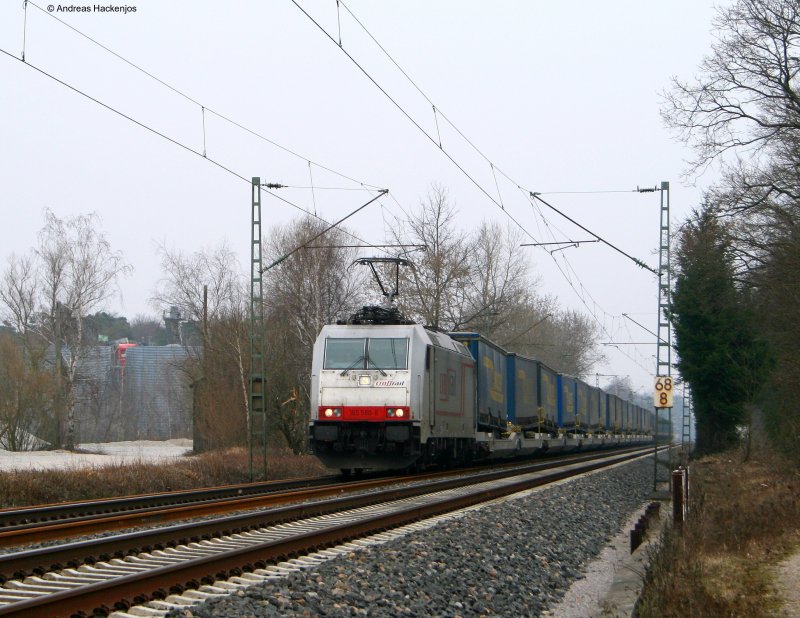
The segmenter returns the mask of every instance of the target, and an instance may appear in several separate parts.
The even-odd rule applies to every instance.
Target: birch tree
[[[29,346],[33,336],[43,338],[54,349],[55,406],[56,431],[53,439],[56,446],[73,449],[75,445],[75,414],[74,387],[77,369],[90,344],[84,336],[84,318],[99,308],[114,294],[117,281],[132,270],[119,251],[114,251],[102,231],[100,217],[96,213],[59,218],[49,209],[44,212],[45,224],[39,233],[37,245],[29,256],[12,257],[3,278],[0,297],[6,316]]]

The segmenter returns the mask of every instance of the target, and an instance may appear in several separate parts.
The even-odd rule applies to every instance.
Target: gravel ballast
[[[169,616],[254,616],[444,616],[537,616],[556,604],[591,561],[649,496],[652,482],[652,460],[646,459],[503,500],[385,544],[353,552],[309,570],[296,573],[182,610],[172,612]]]

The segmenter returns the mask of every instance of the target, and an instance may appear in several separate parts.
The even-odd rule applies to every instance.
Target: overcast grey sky
[[[578,2],[511,1],[349,0],[344,2],[444,114],[513,182],[496,172],[440,117],[441,145],[526,229],[528,243],[588,237],[550,210],[535,211],[521,188],[545,193],[549,202],[626,251],[657,268],[659,194],[566,192],[629,190],[670,180],[673,223],[679,222],[698,203],[706,177],[691,187],[680,181],[688,151],[673,141],[659,118],[659,95],[673,74],[690,78],[712,42],[712,3],[705,0]],[[47,3],[28,4],[26,21],[22,0],[0,3],[0,48],[19,57],[24,47],[26,61],[197,151],[203,152],[203,105],[300,154],[295,157],[209,113],[204,114],[206,155],[242,176],[304,187],[309,186],[309,159],[316,187],[361,187],[321,168],[321,164],[362,183],[390,189],[392,198],[370,206],[346,223],[362,238],[379,244],[404,211],[413,212],[433,182],[446,186],[460,211],[460,223],[468,230],[486,218],[508,223],[508,216],[461,173],[290,0],[223,2],[132,0],[129,13],[47,11]],[[46,206],[60,216],[94,211],[101,215],[106,236],[136,269],[109,308],[127,317],[154,312],[148,301],[159,275],[156,244],[192,251],[226,242],[246,260],[250,229],[248,183],[90,101],[9,56],[0,53],[0,260],[33,246]],[[647,342],[654,338],[620,315],[625,312],[652,330],[656,328],[657,278],[598,243],[549,254],[542,248],[527,248],[543,292],[555,295],[562,305],[594,314],[602,327],[601,342]],[[430,135],[438,137],[432,107],[395,68],[342,6],[338,20],[335,0],[297,0],[338,41],[340,21],[342,45]],[[595,372],[631,376],[635,386],[651,390],[655,345],[606,347],[607,362]],[[284,188],[281,195],[333,222],[371,197],[367,191],[312,191]],[[55,20],[54,15],[189,96],[194,102],[164,87]],[[273,198],[265,199],[265,220],[285,223],[300,212]]]

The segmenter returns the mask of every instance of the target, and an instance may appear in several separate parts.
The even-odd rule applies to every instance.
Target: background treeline
[[[126,338],[143,345],[164,345],[178,340],[186,346],[188,358],[181,362],[180,375],[191,388],[193,418],[204,450],[247,444],[249,352],[249,282],[234,253],[226,245],[185,253],[160,245],[161,275],[150,301],[160,315],[178,314],[185,327],[169,332],[156,317],[138,316],[131,321],[101,311],[117,282],[131,267],[108,245],[96,215],[59,219],[48,210],[38,243],[27,256],[11,256],[0,285],[0,308],[4,325],[0,334],[0,446],[13,449],[42,445],[72,448],[81,438],[76,429],[76,387],[87,381],[81,371],[98,345]],[[512,230],[488,221],[469,234],[456,227],[457,208],[442,187],[434,186],[414,214],[396,224],[392,243],[408,246],[400,254],[415,265],[401,270],[399,308],[417,322],[442,330],[476,330],[508,349],[539,358],[558,371],[584,377],[600,358],[593,323],[582,314],[561,308],[554,298],[540,293],[531,264],[519,247],[520,237]],[[363,306],[384,301],[367,268],[353,264],[360,251],[347,228],[334,229],[312,241],[326,224],[308,216],[269,230],[264,239],[264,265],[302,246],[290,258],[264,273],[264,297],[269,441],[274,445],[288,445],[296,454],[304,451],[306,443],[312,346],[322,326],[347,317]]]
[[[719,180],[677,234],[676,258],[677,274],[673,308],[680,371],[693,388],[700,450],[714,450],[730,445],[744,435],[750,438],[765,428],[770,441],[800,464],[798,401],[800,397],[800,2],[783,0],[740,0],[733,5],[719,10],[716,23],[717,39],[694,81],[673,80],[663,110],[665,120],[695,151],[691,172],[698,174],[713,165],[722,171]]]
[[[401,270],[399,309],[416,321],[445,330],[477,330],[512,350],[538,357],[559,371],[584,376],[600,358],[592,323],[581,314],[560,308],[554,298],[539,294],[530,262],[520,254],[518,237],[509,230],[488,222],[469,235],[456,227],[457,210],[442,187],[433,187],[414,215],[397,225],[394,243],[415,246],[403,254],[415,267]],[[263,263],[268,264],[299,247],[304,247],[278,266],[264,273],[264,297],[266,325],[266,364],[270,442],[287,445],[296,453],[304,452],[306,443],[312,346],[322,326],[344,319],[365,305],[384,301],[368,269],[352,263],[359,255],[358,243],[347,229],[335,229],[310,242],[326,225],[310,216],[270,230],[265,237]],[[207,448],[244,444],[247,436],[248,316],[249,289],[231,251],[225,247],[187,255],[161,247],[163,274],[155,299],[163,306],[178,306],[185,316],[200,323],[203,319],[203,287],[207,286],[206,326],[202,328],[203,353],[186,366],[193,383],[199,385],[195,395],[200,430],[208,439]]]

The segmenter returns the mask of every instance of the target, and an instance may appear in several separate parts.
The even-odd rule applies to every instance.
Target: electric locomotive
[[[315,344],[312,364],[310,441],[313,452],[328,466],[346,471],[377,468],[402,469],[421,461],[426,463],[467,460],[473,456],[475,433],[477,429],[475,409],[475,362],[465,346],[446,335],[402,319],[396,311],[367,306],[344,324],[324,326]]]

